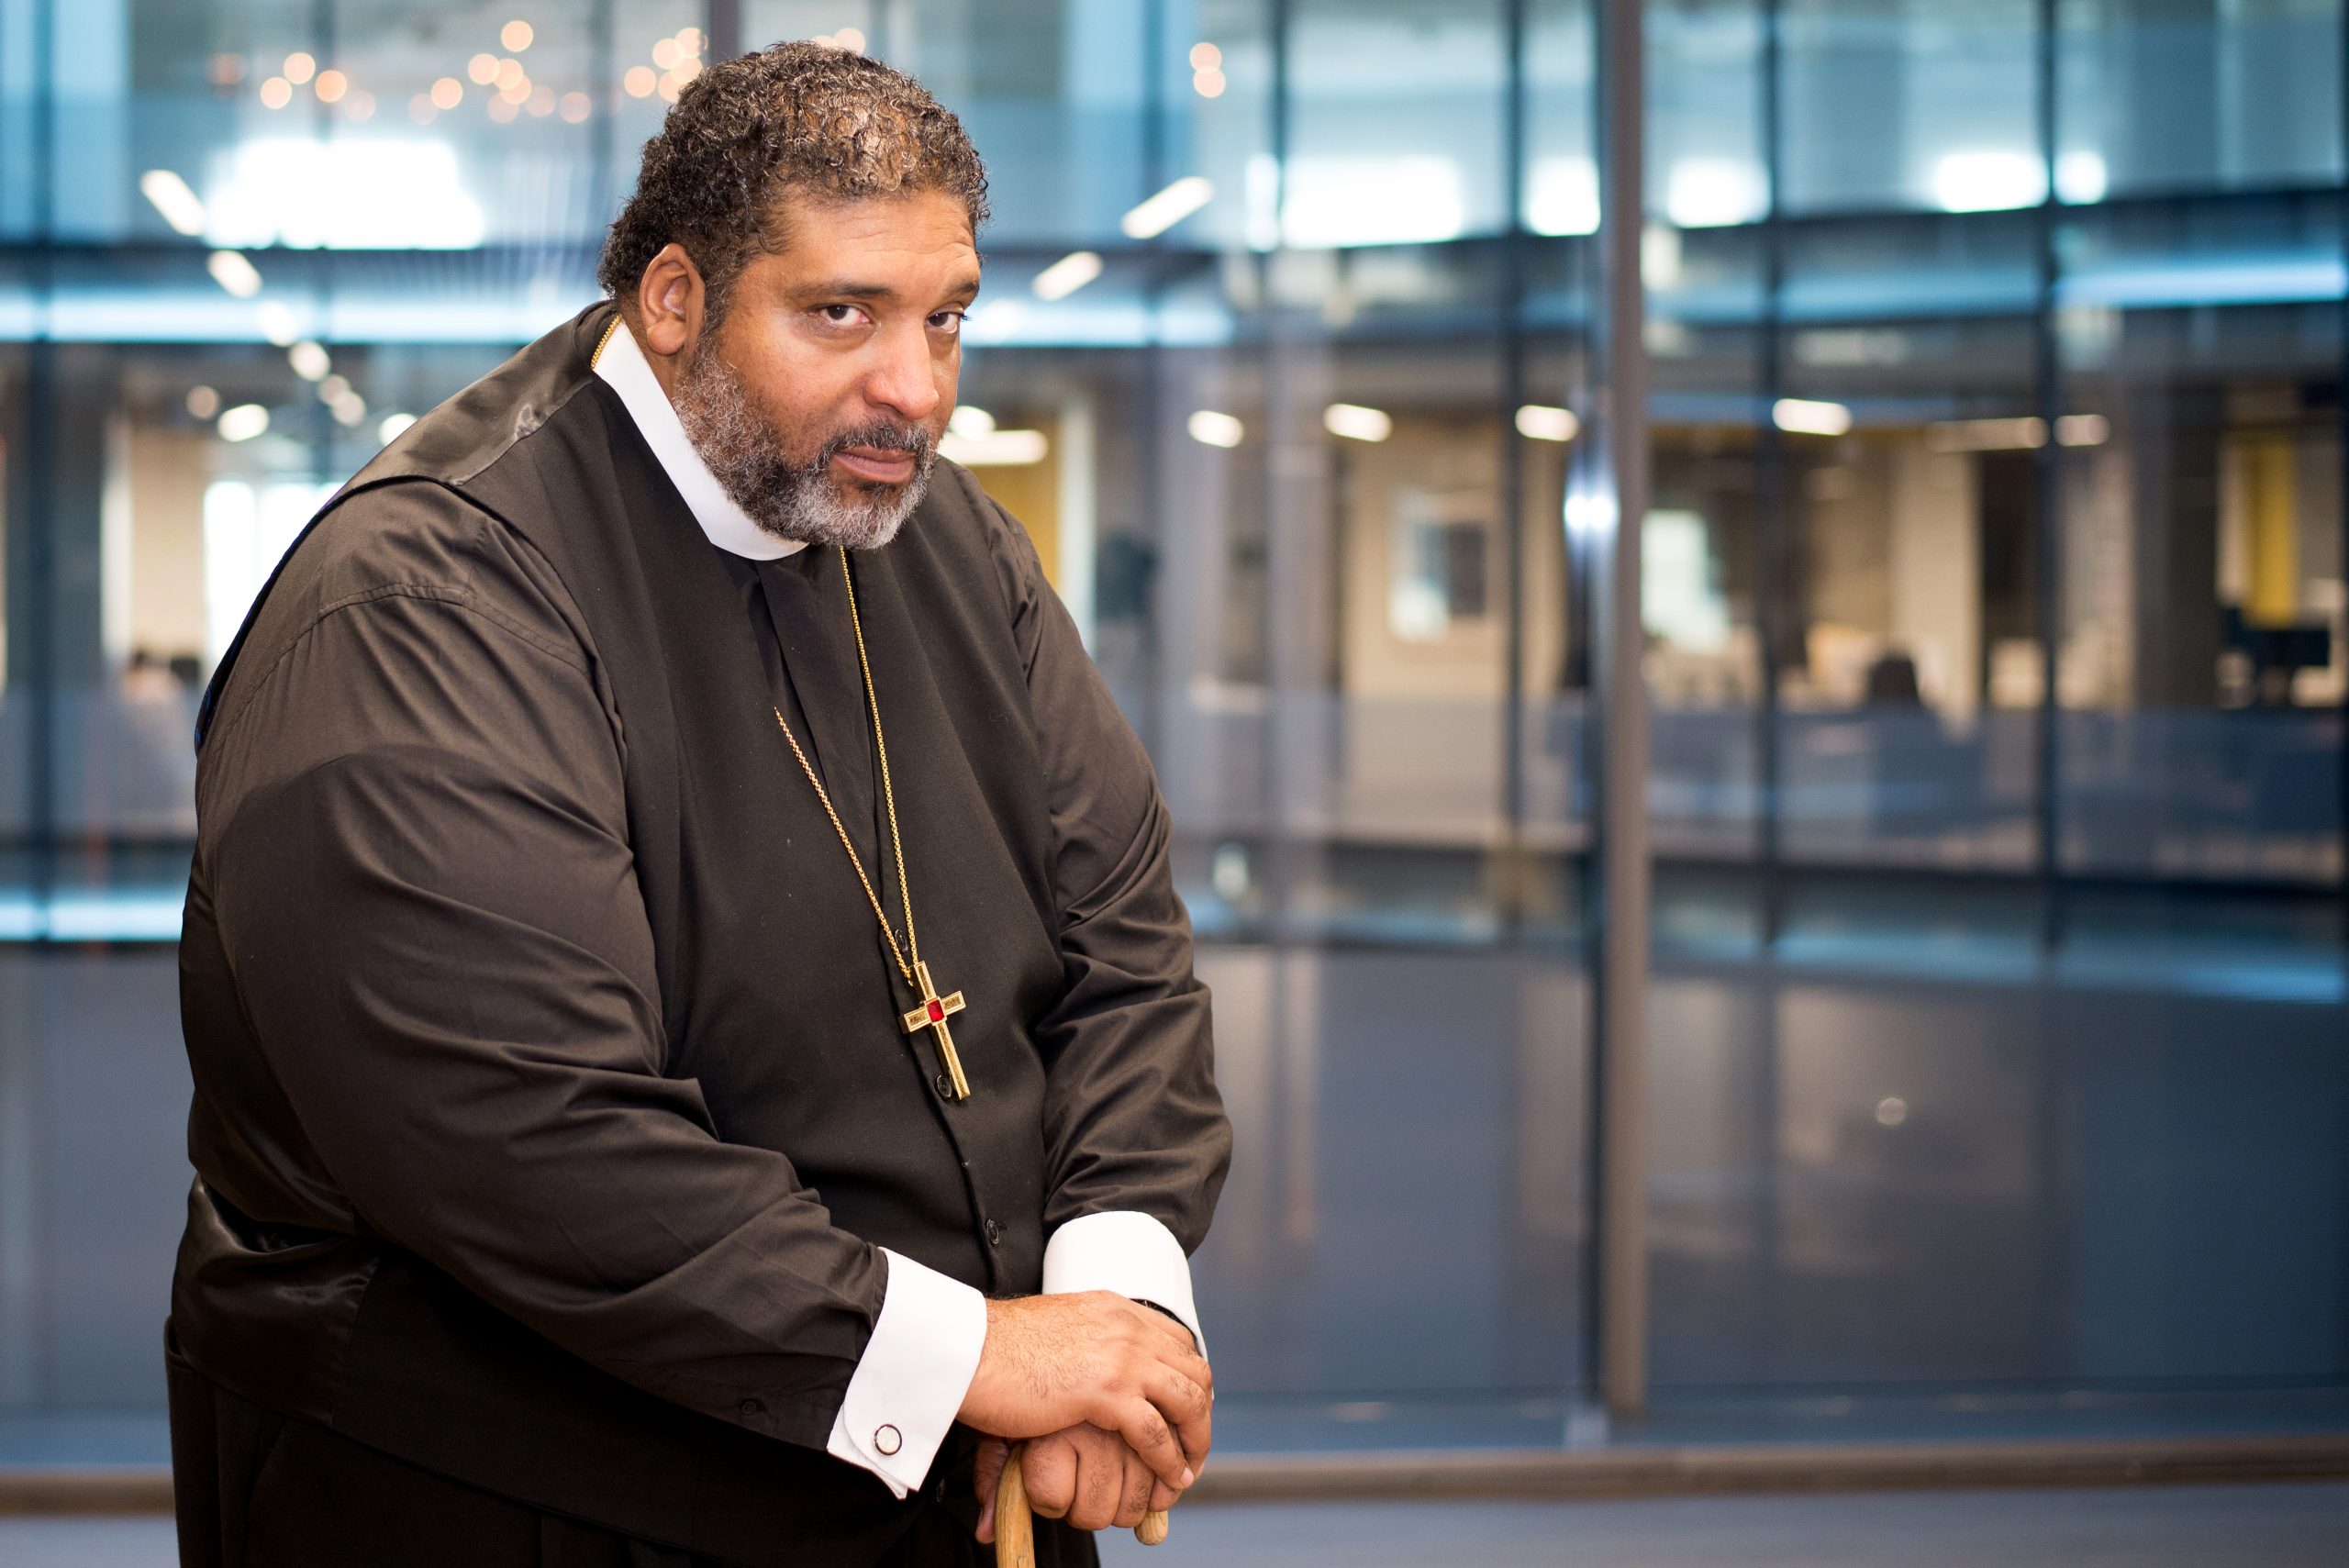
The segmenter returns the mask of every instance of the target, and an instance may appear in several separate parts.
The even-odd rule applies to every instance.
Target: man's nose
[[[878,345],[880,357],[867,379],[865,392],[870,400],[916,425],[928,421],[941,402],[930,345],[920,323],[911,330],[887,333]]]

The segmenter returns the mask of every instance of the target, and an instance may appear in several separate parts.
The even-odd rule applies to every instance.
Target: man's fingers
[[[1023,1451],[1022,1476],[1032,1511],[1041,1517],[1060,1518],[1067,1516],[1077,1498],[1078,1458],[1075,1447],[1063,1438],[1054,1437],[1030,1441]]]
[[[1211,1366],[1206,1360],[1188,1349],[1184,1349],[1163,1359],[1167,1365],[1182,1373],[1201,1387],[1203,1391],[1211,1391],[1214,1380]]]
[[[1113,1522],[1118,1528],[1131,1529],[1139,1524],[1146,1512],[1157,1505],[1154,1498],[1164,1487],[1146,1466],[1127,1459],[1119,1467],[1122,1490]]]
[[[1178,1489],[1188,1485],[1193,1471],[1172,1427],[1155,1405],[1142,1398],[1124,1402],[1117,1410],[1110,1428],[1119,1433],[1135,1453],[1160,1479]]]
[[[1123,1486],[1123,1468],[1116,1443],[1087,1446],[1078,1456],[1076,1498],[1067,1516],[1068,1523],[1080,1529],[1097,1530],[1109,1528],[1118,1516]]]
[[[1144,1390],[1148,1397],[1176,1431],[1187,1468],[1194,1470],[1204,1459],[1211,1444],[1211,1401],[1205,1388],[1186,1375],[1169,1367],[1160,1367]]]
[[[992,1543],[995,1507],[997,1487],[1009,1453],[1009,1443],[998,1438],[988,1438],[981,1443],[974,1461],[974,1492],[982,1505],[974,1533],[981,1544]]]

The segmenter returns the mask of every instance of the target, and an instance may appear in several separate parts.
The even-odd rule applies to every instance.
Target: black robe
[[[949,462],[895,543],[853,559],[925,960],[969,1005],[953,1025],[974,1097],[941,1096],[930,1040],[900,1032],[906,994],[855,873],[774,718],[790,706],[893,912],[899,888],[877,826],[861,691],[838,689],[846,604],[835,550],[752,568],[710,546],[590,357],[612,306],[585,311],[422,420],[345,487],[287,557],[214,680],[199,727],[198,841],[182,946],[184,1024],[196,1086],[189,1139],[196,1182],[172,1299],[174,1423],[209,1387],[501,1496],[730,1563],[866,1565],[881,1559],[920,1507],[823,1449],[885,1292],[884,1245],[995,1296],[1036,1291],[1049,1231],[1088,1212],[1143,1210],[1195,1249],[1208,1224],[1230,1147],[1156,786],[1017,526]],[[975,1438],[957,1428],[932,1475],[965,1462]],[[807,641],[758,636],[756,609]]]

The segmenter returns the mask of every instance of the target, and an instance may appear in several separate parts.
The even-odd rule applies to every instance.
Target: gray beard
[[[724,491],[761,529],[781,539],[855,550],[874,550],[888,543],[923,497],[936,453],[935,439],[920,426],[884,420],[833,435],[806,462],[793,461],[775,428],[757,411],[740,380],[706,338],[679,379],[673,403],[688,439]],[[916,458],[914,477],[899,486],[867,484],[834,478],[829,465],[835,453],[850,446],[909,450]]]

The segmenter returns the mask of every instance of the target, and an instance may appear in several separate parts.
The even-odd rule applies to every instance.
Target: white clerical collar
[[[804,548],[800,541],[782,539],[760,528],[727,494],[691,443],[670,401],[624,319],[617,316],[594,362],[595,373],[615,390],[668,476],[713,544],[736,555],[756,560],[778,560]]]

